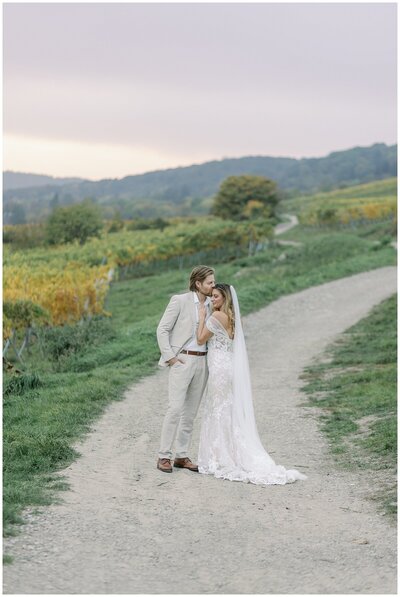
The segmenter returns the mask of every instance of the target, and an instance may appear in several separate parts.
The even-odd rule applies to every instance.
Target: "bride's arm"
[[[206,313],[206,309],[204,305],[199,306],[199,323],[197,331],[197,343],[200,345],[204,345],[207,341],[213,334],[206,326],[205,323]]]

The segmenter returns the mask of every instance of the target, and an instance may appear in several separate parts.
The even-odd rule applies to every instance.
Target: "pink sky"
[[[256,155],[299,157],[322,156],[336,150],[379,142],[396,143],[396,4],[302,3],[216,4],[9,4],[4,4],[4,169],[97,179],[115,177],[229,157]]]

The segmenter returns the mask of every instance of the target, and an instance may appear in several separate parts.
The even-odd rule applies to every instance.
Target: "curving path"
[[[261,440],[278,463],[305,471],[309,480],[285,486],[264,487],[224,481],[180,470],[166,476],[155,468],[161,424],[166,403],[167,372],[162,371],[130,387],[123,401],[111,404],[79,448],[82,457],[64,471],[72,489],[62,495],[64,503],[43,509],[40,516],[27,515],[28,522],[19,536],[5,540],[5,551],[15,556],[15,563],[4,568],[4,593],[143,594],[175,593],[192,594],[283,593],[364,594],[396,593],[396,531],[367,498],[371,488],[369,476],[336,470],[312,409],[298,406],[304,399],[299,378],[303,368],[322,352],[337,336],[367,314],[372,307],[396,292],[396,268],[388,267],[324,284],[280,299],[244,319],[251,365],[256,413]],[[198,441],[200,415],[194,433],[193,458]]]
[[[281,223],[275,226],[275,236],[280,235],[286,232],[299,224],[298,218],[296,215],[292,214],[283,214],[282,217],[286,217],[287,221]]]

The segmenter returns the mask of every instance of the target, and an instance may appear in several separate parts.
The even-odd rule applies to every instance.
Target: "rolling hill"
[[[281,157],[255,156],[207,162],[203,164],[158,171],[116,179],[106,179],[98,181],[75,181],[64,184],[55,181],[49,185],[20,188],[5,189],[3,195],[5,223],[12,223],[14,209],[24,210],[26,221],[39,220],[46,216],[54,205],[74,203],[89,196],[103,206],[106,217],[110,217],[115,209],[119,210],[123,217],[145,217],[207,213],[211,203],[211,197],[216,193],[221,182],[228,176],[246,174],[260,175],[274,180],[287,196],[306,194],[397,176],[397,145],[388,146],[381,142],[368,147],[357,147],[343,151],[330,153],[327,157],[298,159]]]

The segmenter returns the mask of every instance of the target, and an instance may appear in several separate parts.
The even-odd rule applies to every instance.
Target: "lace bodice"
[[[221,350],[227,352],[233,352],[233,340],[229,336],[227,331],[221,323],[214,317],[210,316],[206,323],[206,327],[214,334],[208,341],[207,345],[209,350]]]

